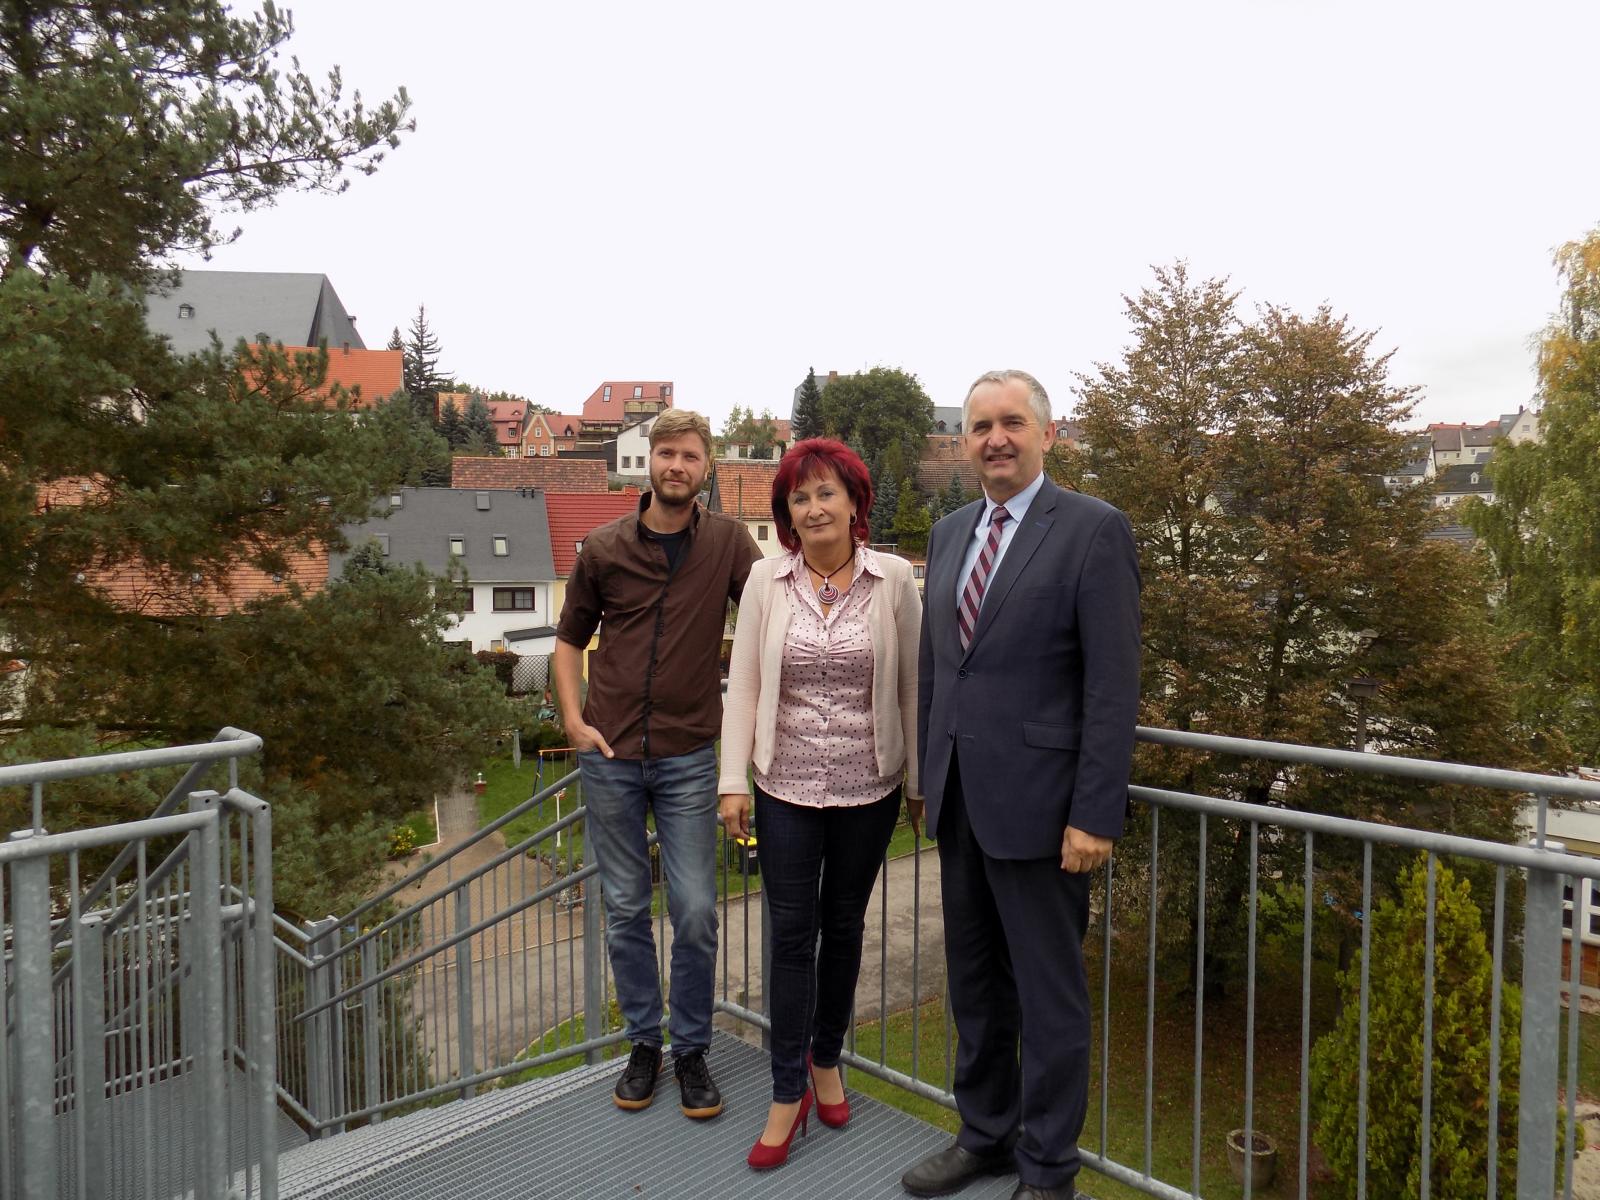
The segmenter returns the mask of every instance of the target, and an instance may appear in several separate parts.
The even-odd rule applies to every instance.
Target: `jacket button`
[[[958,669],[958,677],[963,679],[968,677],[968,671],[964,668],[960,668],[962,669]]]

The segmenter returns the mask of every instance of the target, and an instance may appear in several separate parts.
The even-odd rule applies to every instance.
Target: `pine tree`
[[[869,516],[870,540],[874,543],[885,543],[891,541],[898,509],[899,487],[898,477],[882,467],[880,458],[880,466],[872,472],[875,491],[874,502]]]
[[[463,418],[468,443],[482,448],[473,452],[490,455],[497,455],[499,450],[497,434],[487,402],[481,394],[473,394],[469,398]]]
[[[1465,1199],[1484,1195],[1490,1137],[1498,1138],[1498,1193],[1509,1195],[1516,1191],[1517,1135],[1520,1064],[1520,988],[1506,981],[1501,998],[1498,1130],[1487,1125],[1493,964],[1470,885],[1442,864],[1436,869],[1430,1195]],[[1366,1195],[1378,1200],[1416,1196],[1420,1193],[1423,993],[1426,977],[1426,858],[1402,872],[1396,897],[1373,906],[1369,982]],[[1334,1028],[1318,1040],[1310,1065],[1317,1145],[1333,1174],[1336,1196],[1357,1196],[1361,994],[1360,953],[1354,965],[1339,976],[1343,1006]]]
[[[265,753],[248,764],[243,782],[273,805],[280,901],[305,912],[337,909],[382,866],[382,827],[461,775],[510,718],[490,679],[448,669],[436,580],[399,570],[298,591],[289,560],[343,543],[342,527],[364,519],[438,444],[381,403],[371,414],[325,403],[326,353],[290,355],[273,346],[217,348],[181,358],[146,328],[142,291],[177,253],[225,242],[211,224],[219,209],[260,207],[285,190],[342,187],[345,167],[368,171],[405,128],[406,99],[341,109],[337,73],[325,88],[276,66],[291,26],[278,9],[241,19],[214,0],[156,7],[114,2],[95,5],[34,5],[21,18],[0,20],[0,148],[0,469],[0,633],[5,655],[29,662],[23,683],[7,694],[0,757],[29,742],[73,753],[104,741],[203,742],[226,724],[262,734]],[[282,590],[235,608],[208,598],[246,569],[282,576]],[[133,791],[93,814],[100,821],[148,815],[144,797]],[[112,600],[111,577],[147,580],[152,599],[139,605]],[[63,832],[74,807],[65,791],[50,824]],[[2,796],[0,821],[16,817]]]
[[[404,344],[404,381],[405,387],[418,411],[433,420],[438,403],[439,392],[448,388],[451,382],[451,375],[439,371],[438,366],[441,350],[438,338],[428,323],[424,305],[419,305],[417,313],[410,326]]]
[[[453,400],[447,400],[443,404],[440,414],[438,429],[439,434],[453,450],[458,450],[465,446],[470,436],[460,410]]]
[[[801,387],[795,402],[791,422],[791,432],[795,441],[822,436],[824,431],[822,416],[822,394],[817,382],[814,368],[809,368],[807,376]]]
[[[913,478],[907,476],[901,483],[897,498],[896,513],[892,528],[898,553],[920,558],[925,552],[933,518],[919,491]]]
[[[969,498],[966,494],[958,474],[952,473],[949,484],[942,494],[941,509],[940,516],[946,516],[956,511],[967,503]]]

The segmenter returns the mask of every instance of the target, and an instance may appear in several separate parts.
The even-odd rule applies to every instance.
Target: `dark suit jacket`
[[[957,629],[956,578],[985,505],[980,499],[936,523],[929,542],[919,666],[918,734],[928,830],[935,833],[956,750],[959,754],[964,799],[973,831],[986,854],[1003,860],[1058,856],[1066,825],[1113,839],[1123,831],[1139,692],[1140,645],[1138,564],[1130,524],[1122,512],[1099,500],[1061,489],[1046,478],[989,583],[972,642],[963,654]]]

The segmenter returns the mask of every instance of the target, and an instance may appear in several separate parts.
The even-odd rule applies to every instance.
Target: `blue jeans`
[[[796,805],[771,796],[756,787],[757,846],[771,926],[771,978],[767,981],[771,1016],[771,1065],[774,1103],[799,1102],[807,1089],[806,1055],[809,1050],[816,1065],[826,1067],[838,1064],[850,1018],[861,962],[865,913],[900,811],[901,789],[867,805],[819,808]]]
[[[684,755],[648,760],[608,759],[595,750],[578,753],[586,815],[586,838],[598,868],[607,919],[607,945],[627,1036],[633,1042],[661,1046],[663,1002],[651,916],[652,886],[646,828],[646,811],[654,813],[673,935],[670,981],[670,1030],[674,1055],[709,1049],[712,1027],[713,992],[718,928],[715,891],[717,810],[715,749],[710,745]]]

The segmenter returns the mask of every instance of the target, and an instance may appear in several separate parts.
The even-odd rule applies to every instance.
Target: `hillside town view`
[[[888,214],[836,191],[865,177],[849,151],[802,139],[806,109],[775,108],[766,132],[838,227],[755,219],[762,190],[694,174],[729,168],[740,102],[649,71],[719,21],[665,17],[476,13],[490,42],[537,27],[634,93],[635,117],[503,99],[518,71],[486,45],[482,104],[460,110],[464,63],[400,89],[386,72],[392,29],[359,57],[333,8],[112,2],[0,4],[0,821],[0,1198],[254,1197],[1600,1197],[1600,228],[1592,211],[1514,248],[1538,305],[1494,343],[1464,314],[1454,343],[1380,288],[1347,302],[1333,261],[1183,237],[1195,227],[1106,226],[1118,283],[1088,288],[1045,248],[1060,232],[997,229],[983,201],[1018,161],[998,118],[972,144],[971,190],[929,178],[951,244],[905,235],[948,265],[960,303],[894,255],[921,197]],[[904,21],[935,60],[969,65],[967,35],[1019,53],[1066,17],[1023,4],[982,34],[945,15],[868,14],[834,66],[850,78]],[[929,115],[861,84],[859,118],[919,146],[944,93],[903,64]],[[467,162],[499,121],[504,159],[598,153],[602,182]],[[636,118],[683,156],[680,178],[656,179],[658,144],[607,142]],[[1497,345],[1514,345],[1510,373],[1462,385]],[[772,102],[749,64],[726,67],[755,108]],[[938,326],[940,304],[1015,327]],[[1073,286],[1054,337],[1028,322]],[[660,241],[689,256],[657,271],[638,247]],[[820,67],[834,43],[806,39],[787,58]],[[855,223],[872,228],[836,258],[824,245]],[[651,216],[653,188],[696,194]],[[1441,283],[1425,308],[1472,307]]]

